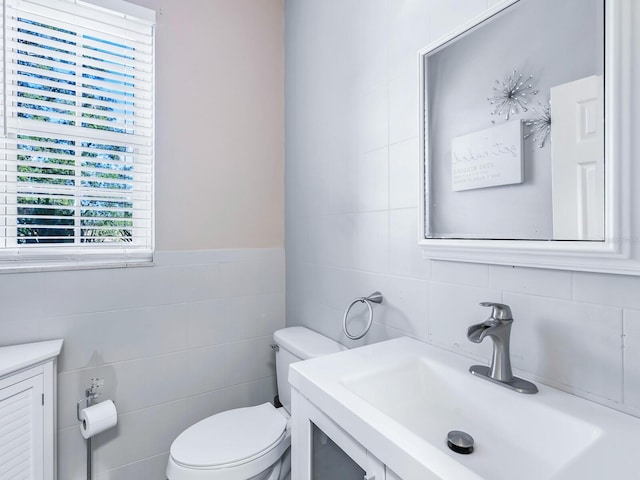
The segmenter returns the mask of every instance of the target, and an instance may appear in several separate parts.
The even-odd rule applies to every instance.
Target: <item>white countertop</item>
[[[62,339],[53,340],[0,347],[0,378],[24,369],[44,362],[59,355],[61,351],[63,343]]]
[[[536,395],[519,394],[469,374],[468,369],[473,361],[455,354],[406,337],[292,364],[290,368],[289,379],[292,386],[338,424],[366,449],[405,480],[489,480],[504,479],[567,480],[638,479],[637,443],[640,438],[640,419],[619,412],[541,384]],[[410,359],[420,359],[432,371],[443,376],[442,384],[451,386],[450,391],[461,393],[448,404],[448,391],[427,391],[423,407],[415,406],[415,426],[399,420],[411,413],[403,411],[404,400],[400,398],[392,415],[376,408],[376,397],[388,395],[392,382],[374,384],[369,395],[359,396],[346,387],[373,372],[373,378],[384,378],[384,370],[389,369],[407,376],[407,390],[419,382],[404,366],[417,364]],[[445,400],[438,405],[450,405],[455,414],[471,413],[471,420],[478,419],[470,433],[476,434],[479,446],[473,455],[459,455],[446,448],[445,435],[432,437],[431,428],[445,412],[429,405],[431,397],[444,396]],[[520,461],[512,444],[517,446],[520,442],[528,445],[541,463],[550,463],[549,467],[540,464],[541,472],[536,473],[537,462]],[[504,416],[510,422],[501,434],[504,438],[496,438],[498,425],[491,422]],[[566,448],[562,443],[570,427],[575,429],[576,435],[568,440]],[[536,459],[525,449],[520,456],[527,460]],[[430,377],[438,385],[438,375]]]

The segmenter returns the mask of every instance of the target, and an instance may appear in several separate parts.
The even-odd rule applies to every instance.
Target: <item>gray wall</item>
[[[76,417],[76,402],[82,398],[93,377],[105,378],[101,399],[113,399],[118,408],[118,426],[93,438],[95,480],[163,480],[171,443],[182,430],[211,414],[231,408],[252,405],[271,400],[275,393],[275,366],[271,347],[273,331],[284,326],[284,249],[243,249],[239,250],[178,251],[158,253],[155,267],[10,274],[0,275],[0,346],[60,338],[65,340],[58,364],[57,455],[59,480],[86,480],[86,450]]]
[[[512,340],[513,365],[520,373],[594,401],[640,416],[640,277],[636,277],[423,260],[416,242],[419,234],[417,95],[416,50],[490,7],[492,0],[291,0],[286,3],[286,239],[287,270],[287,323],[306,325],[350,346],[364,343],[347,341],[341,330],[342,313],[352,299],[379,289],[386,296],[383,304],[375,309],[375,324],[364,342],[374,342],[405,334],[469,357],[469,362],[490,360],[491,342],[475,345],[466,340],[466,326],[486,319],[488,312],[477,304],[481,301],[501,301],[512,306],[515,317]],[[636,92],[629,102],[639,105]],[[640,26],[636,4],[635,23]]]

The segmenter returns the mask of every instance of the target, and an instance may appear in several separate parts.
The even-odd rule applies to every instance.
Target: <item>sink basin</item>
[[[538,383],[539,394],[523,395],[478,378],[468,372],[471,360],[408,338],[400,338],[292,365],[290,375],[292,385],[338,423],[367,449],[404,479],[501,480],[576,480],[612,478],[625,479],[636,478],[637,468],[633,461],[640,432],[640,420]],[[447,432],[460,429],[475,439],[474,452],[468,455],[457,454],[447,447]]]
[[[595,442],[602,432],[599,427],[579,419],[569,413],[549,408],[535,399],[515,398],[509,403],[512,393],[499,391],[499,386],[488,384],[482,385],[465,370],[460,372],[441,363],[430,362],[423,358],[416,358],[410,361],[341,380],[345,387],[421,438],[447,453],[446,436],[450,430],[460,430],[470,434],[475,440],[475,455],[466,459],[476,472],[487,478],[512,480],[514,471],[525,470],[527,478],[548,478]],[[500,464],[502,468],[496,471],[495,464]],[[521,473],[516,478],[526,478]]]

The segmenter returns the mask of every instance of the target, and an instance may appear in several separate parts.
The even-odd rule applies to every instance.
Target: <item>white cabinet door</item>
[[[385,480],[385,465],[378,459],[369,452],[367,452],[367,457],[366,472],[363,480]]]
[[[401,480],[401,479],[397,474],[387,467],[386,470],[386,475],[385,480]]]
[[[43,375],[37,375],[4,388],[0,389],[0,480],[20,479],[29,480],[42,480],[43,474]]]
[[[297,480],[315,480],[319,478],[343,479],[348,478],[367,480],[402,480],[385,466],[385,464],[368,451],[344,429],[301,394],[294,388],[292,392],[292,443],[291,447],[292,463],[292,469],[291,478]],[[325,446],[331,443],[331,449],[325,453],[323,459],[316,451],[317,443]],[[318,460],[325,464],[330,463],[325,467],[313,465]]]

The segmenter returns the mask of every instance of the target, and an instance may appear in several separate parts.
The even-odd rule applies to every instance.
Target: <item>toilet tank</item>
[[[276,369],[279,400],[287,411],[291,413],[291,393],[288,378],[289,365],[296,362],[346,350],[347,347],[305,327],[296,326],[278,330],[274,334],[274,338],[275,344],[279,347],[276,352]]]

